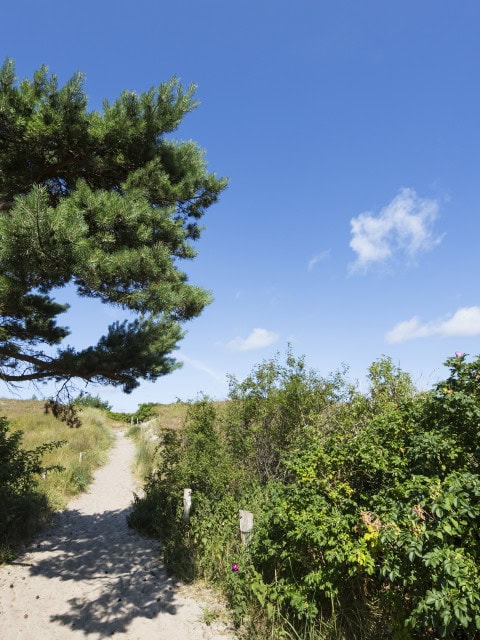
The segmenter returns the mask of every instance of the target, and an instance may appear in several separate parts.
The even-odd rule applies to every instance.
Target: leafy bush
[[[158,404],[151,402],[149,403],[141,403],[138,407],[137,411],[133,413],[129,413],[108,411],[108,416],[113,420],[129,423],[134,422],[144,422],[155,417],[156,417]]]
[[[284,460],[287,453],[302,440],[304,430],[330,407],[341,401],[349,391],[340,372],[327,379],[319,377],[314,371],[307,370],[303,358],[297,359],[288,350],[285,364],[281,364],[277,358],[262,363],[242,382],[238,382],[234,377],[230,378],[229,400],[225,414],[224,432],[238,464],[244,469],[247,476],[263,484],[285,476]]]
[[[46,520],[50,512],[50,508],[47,498],[36,490],[38,482],[38,474],[62,467],[55,466],[42,467],[42,459],[45,453],[62,446],[63,442],[59,441],[44,444],[32,450],[25,450],[21,448],[22,438],[22,431],[10,432],[7,418],[3,417],[0,420],[0,562],[3,558],[2,553],[12,542],[32,534],[42,521]]]
[[[169,567],[189,578],[201,576],[223,585],[238,620],[247,621],[253,637],[396,640],[436,639],[474,640],[480,637],[480,582],[478,521],[480,517],[480,357],[470,362],[461,354],[447,360],[450,375],[428,392],[416,392],[409,376],[385,357],[371,364],[369,393],[361,394],[347,383],[341,371],[324,380],[288,353],[285,365],[276,359],[260,364],[244,382],[231,380],[230,399],[221,413],[206,399],[192,406],[183,430],[165,433],[159,451],[162,472],[149,477],[144,500],[137,499],[130,523],[162,538]],[[239,543],[238,509],[247,509],[255,513],[255,531],[249,546]],[[192,487],[192,513],[188,523],[182,520],[182,487]]]
[[[74,404],[83,407],[91,407],[106,411],[111,411],[112,407],[107,401],[101,399],[99,395],[94,396],[88,393],[82,393],[74,400]]]
[[[197,534],[192,532],[192,527],[196,521],[209,515],[214,521],[217,516],[217,504],[221,503],[221,497],[234,481],[234,476],[225,444],[221,439],[216,426],[216,409],[209,399],[205,398],[189,406],[183,431],[162,430],[158,451],[158,463],[159,471],[151,475],[145,487],[145,498],[136,498],[133,512],[128,522],[143,532],[159,536],[164,542],[164,553],[166,564],[184,579],[191,579],[197,574],[192,559]],[[191,488],[196,497],[188,526],[183,521],[183,488]]]

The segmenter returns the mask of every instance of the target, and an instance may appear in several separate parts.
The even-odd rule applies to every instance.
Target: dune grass
[[[50,451],[45,452],[41,461],[43,467],[62,467],[63,469],[33,474],[31,491],[21,499],[28,501],[21,509],[26,514],[21,526],[11,527],[0,541],[3,551],[3,560],[8,559],[12,549],[32,535],[49,520],[54,511],[64,508],[70,499],[87,488],[92,479],[94,470],[105,463],[114,438],[113,425],[102,411],[92,408],[82,408],[80,415],[82,423],[81,428],[70,428],[64,423],[56,419],[50,414],[45,414],[43,402],[33,400],[29,401],[0,399],[0,415],[7,417],[10,432],[22,431],[21,448],[25,450],[33,450],[47,442],[62,441],[62,445]],[[0,563],[2,560],[2,551],[0,547]]]
[[[154,407],[156,416],[141,424],[132,423],[126,434],[134,440],[136,447],[136,453],[133,466],[133,471],[138,480],[144,482],[157,467],[156,459],[158,456],[158,444],[160,432],[165,429],[176,430],[181,429],[187,412],[187,404],[178,402],[179,403],[164,405],[159,404]]]

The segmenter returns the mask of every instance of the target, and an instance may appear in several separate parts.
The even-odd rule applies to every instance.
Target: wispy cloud
[[[219,373],[212,369],[207,365],[203,362],[195,359],[190,358],[189,356],[182,352],[180,352],[177,356],[179,360],[183,361],[194,368],[203,372],[207,374],[214,379],[221,382],[225,382],[226,376]]]
[[[419,198],[413,189],[405,188],[376,216],[371,212],[365,212],[351,219],[351,228],[352,238],[349,245],[357,255],[355,262],[350,266],[352,271],[365,271],[372,263],[385,263],[398,254],[410,261],[420,252],[431,248],[440,242],[442,238],[434,235],[433,230],[433,225],[438,215],[439,204],[436,200]]]
[[[312,257],[308,263],[308,270],[311,271],[318,263],[323,261],[329,258],[330,256],[330,249],[328,249]]]
[[[251,351],[264,348],[272,344],[278,340],[279,334],[275,333],[275,332],[260,328],[256,328],[245,338],[243,338],[238,336],[227,343],[227,347],[231,350],[236,351]]]
[[[480,307],[476,306],[459,308],[452,316],[443,319],[424,323],[416,316],[409,320],[398,323],[393,329],[386,334],[386,340],[391,343],[398,343],[419,338],[436,335],[444,337],[464,337],[478,335],[480,334]]]

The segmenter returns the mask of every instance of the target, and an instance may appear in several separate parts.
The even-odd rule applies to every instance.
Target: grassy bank
[[[8,558],[15,547],[32,535],[48,521],[54,511],[64,508],[73,496],[85,490],[92,479],[94,470],[105,463],[113,440],[112,424],[100,410],[84,407],[80,414],[83,425],[77,429],[69,427],[49,414],[44,414],[44,402],[0,399],[0,415],[6,418],[8,425],[2,441],[4,448],[10,451],[2,462],[4,469],[0,497],[1,503],[0,530],[0,562]],[[61,444],[45,449],[44,444],[54,441]]]
[[[136,452],[133,471],[138,479],[142,481],[146,480],[158,467],[161,457],[161,434],[163,430],[170,430],[175,431],[181,429],[185,419],[188,405],[184,403],[178,403],[167,405],[162,405],[158,404],[153,407],[154,415],[150,416],[147,421],[138,424],[134,423],[128,428],[127,435],[133,439],[136,445]]]

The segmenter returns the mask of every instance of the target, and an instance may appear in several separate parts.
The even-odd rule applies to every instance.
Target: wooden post
[[[243,510],[239,510],[240,525],[240,529],[241,539],[243,544],[248,544],[251,538],[253,533],[254,521],[254,517],[253,513]]]
[[[79,464],[81,464],[83,459],[84,452],[80,452],[79,455]]]
[[[191,507],[191,498],[192,490],[189,488],[185,488],[183,494],[183,521],[186,522],[189,520],[189,516]]]

